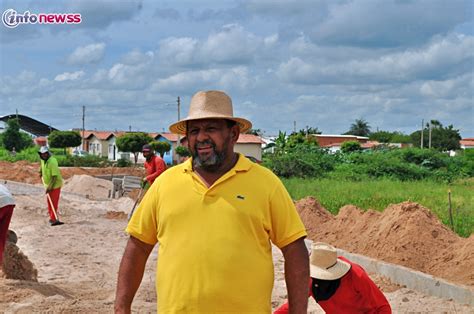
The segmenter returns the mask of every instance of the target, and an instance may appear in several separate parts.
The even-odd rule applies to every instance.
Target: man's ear
[[[238,124],[235,124],[235,125],[231,127],[231,133],[232,141],[233,139],[234,143],[236,143],[239,137],[240,133],[240,128]]]

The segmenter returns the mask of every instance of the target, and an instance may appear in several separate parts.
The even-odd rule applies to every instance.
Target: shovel
[[[52,209],[55,217],[55,220],[58,221],[58,218],[56,210],[51,199],[50,195],[47,193],[46,192],[47,198]]]
[[[138,203],[140,202],[142,194],[144,190],[144,187],[141,187],[137,198],[131,211],[128,216],[128,220],[129,222],[131,218]]]

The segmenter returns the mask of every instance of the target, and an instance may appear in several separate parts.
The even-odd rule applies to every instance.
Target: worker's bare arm
[[[131,305],[135,294],[139,287],[143,276],[146,262],[154,246],[143,242],[131,236],[128,241],[122,259],[119,270],[116,293],[115,306],[115,313],[131,313]]]
[[[289,313],[294,314],[307,313],[308,293],[309,264],[308,252],[304,242],[304,238],[300,238],[284,247],[281,249],[285,260],[285,279],[288,291]]]

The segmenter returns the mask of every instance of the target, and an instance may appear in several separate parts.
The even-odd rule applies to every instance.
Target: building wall
[[[358,141],[357,137],[319,137],[318,135],[317,139],[319,146],[323,147],[326,146],[333,144],[340,143],[348,141]]]
[[[234,151],[242,154],[246,156],[251,156],[259,160],[262,160],[262,153],[261,144],[257,143],[236,143],[234,149]]]
[[[165,153],[163,157],[164,162],[169,165],[173,164],[173,155],[175,147],[175,145],[167,139],[163,137],[159,137],[158,141],[165,142],[169,143],[171,146],[171,150]],[[159,155],[158,152],[157,155]]]

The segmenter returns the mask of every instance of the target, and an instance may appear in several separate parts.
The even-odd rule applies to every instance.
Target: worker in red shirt
[[[337,257],[336,249],[331,245],[320,242],[312,244],[312,252],[310,258],[310,267],[309,296],[313,297],[321,308],[328,314],[335,313],[391,313],[391,308],[387,300],[384,295],[370,278],[361,266],[343,257]],[[276,314],[289,314],[288,303],[285,303],[273,313]]]
[[[146,191],[150,187],[158,176],[166,170],[166,165],[164,161],[160,156],[156,156],[154,151],[150,145],[147,144],[142,147],[142,153],[146,160],[144,166],[146,171],[146,175],[143,179],[142,186]]]

